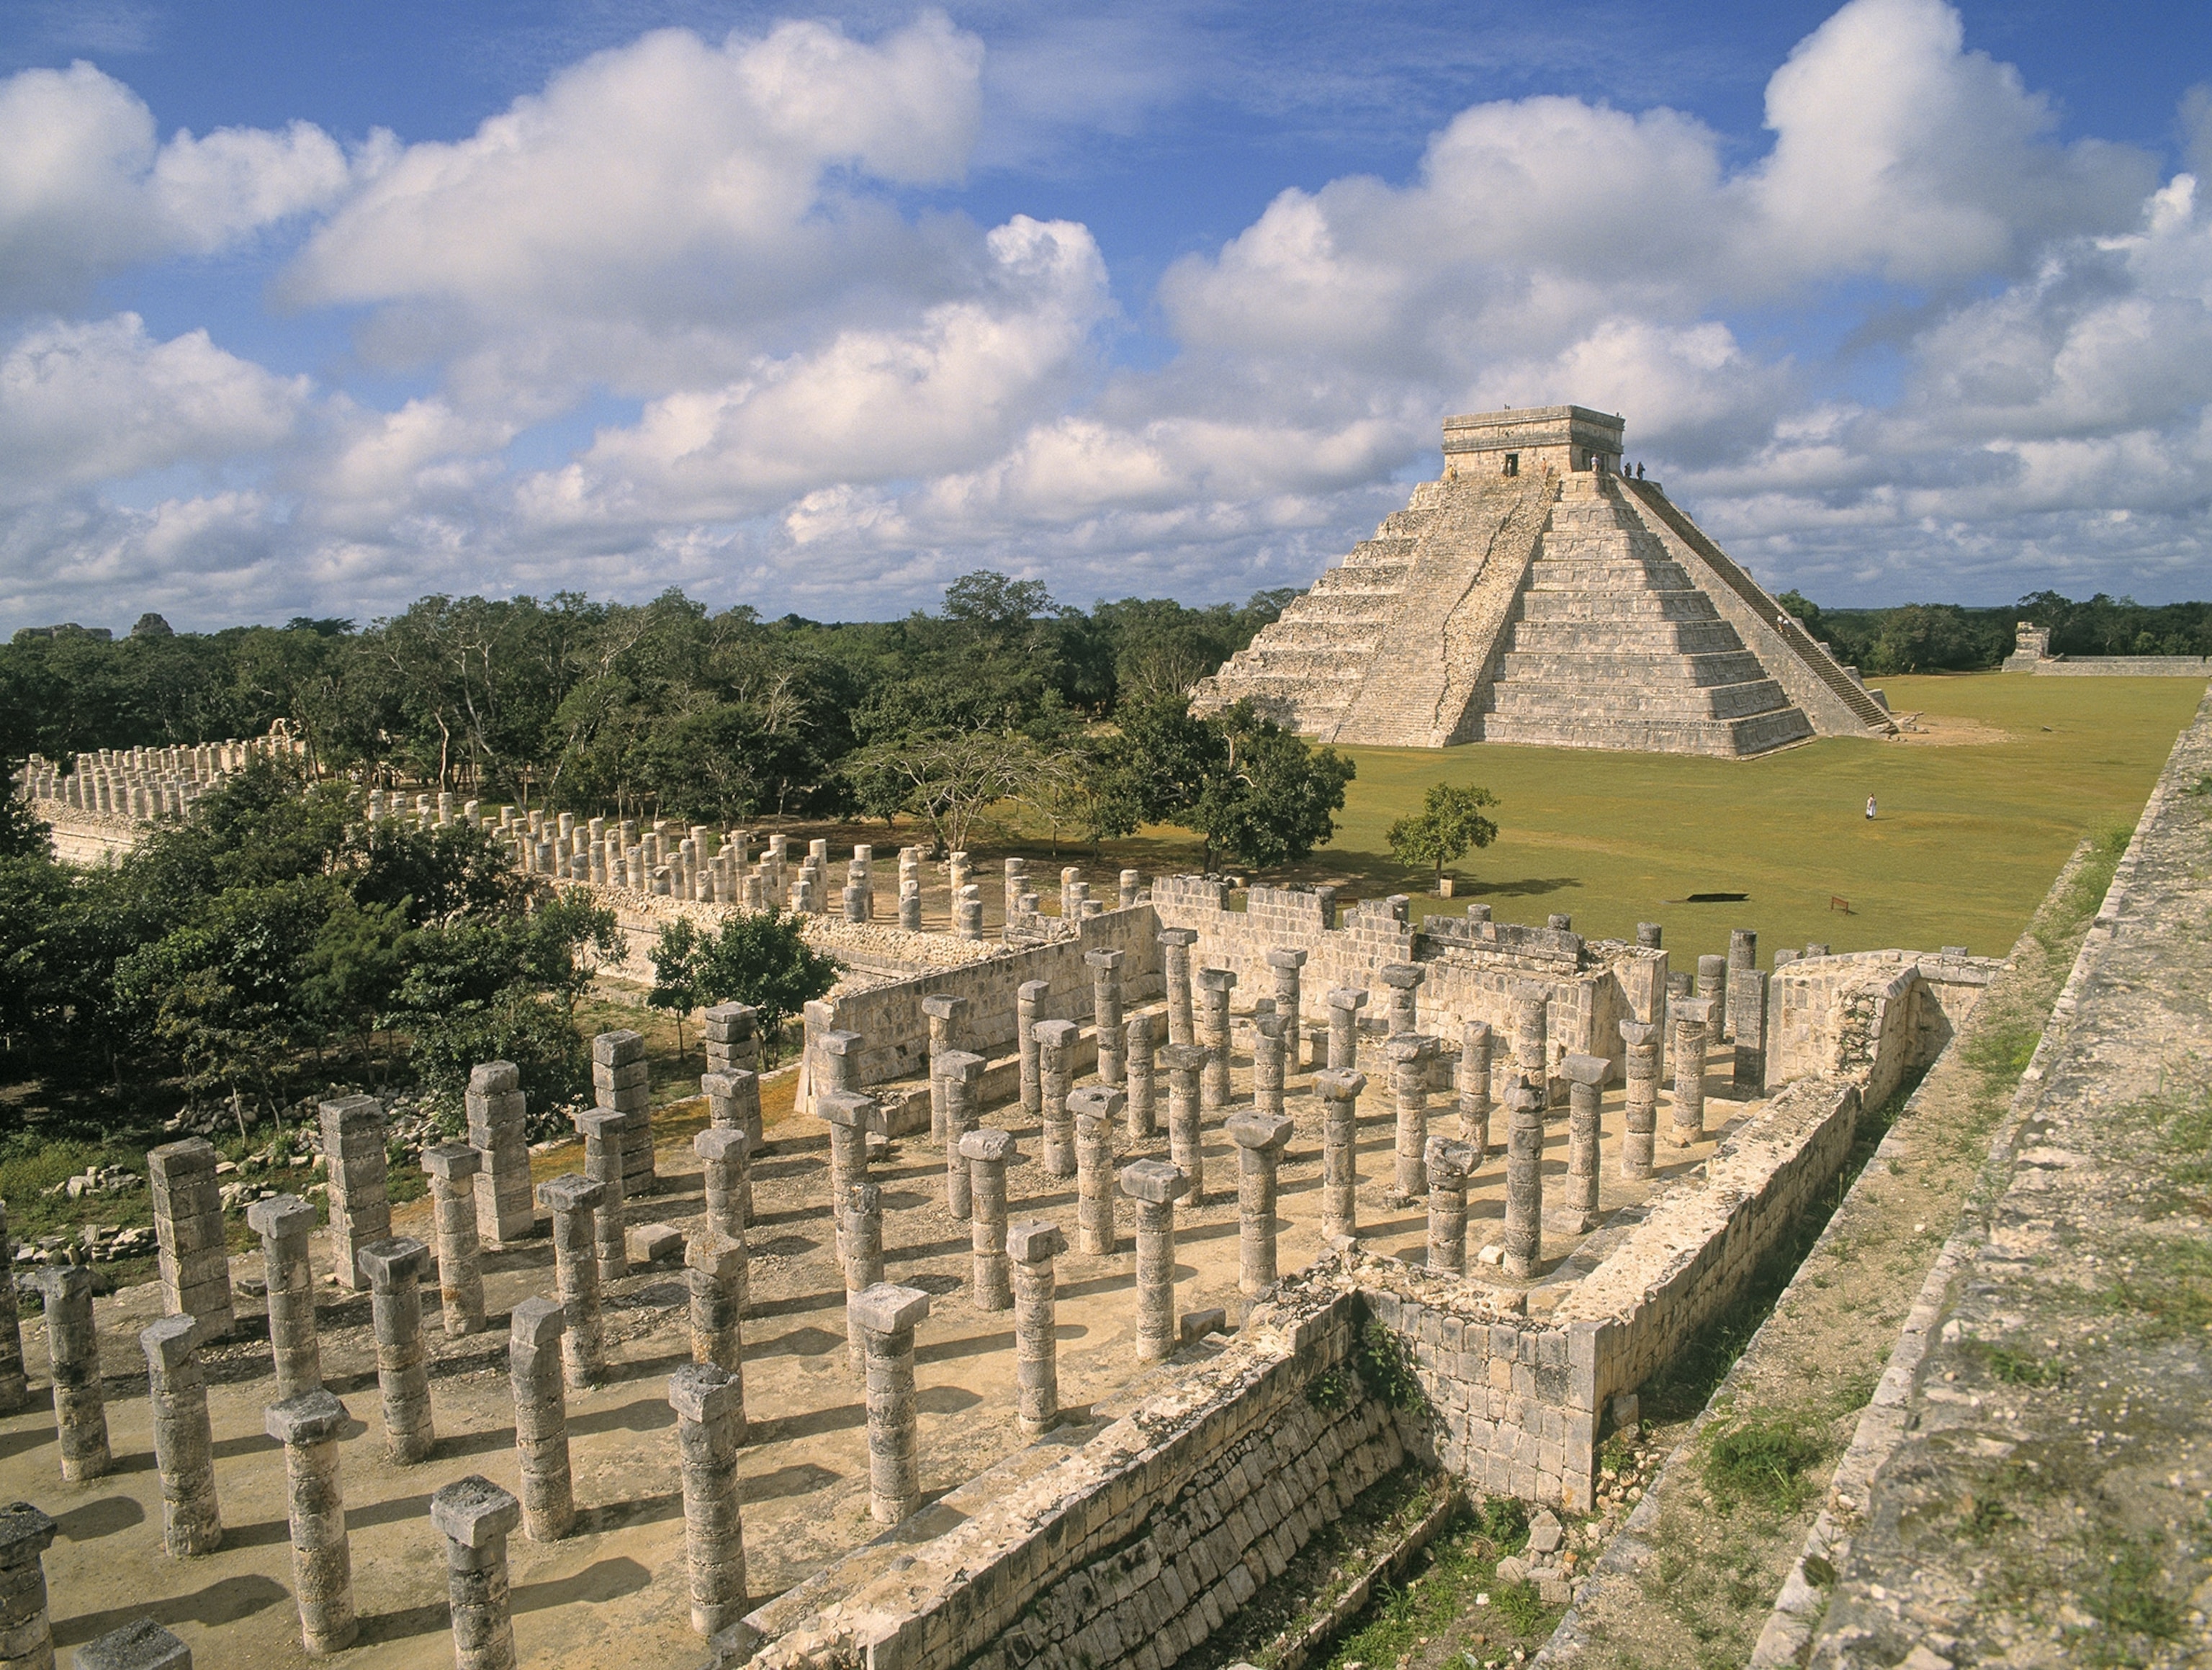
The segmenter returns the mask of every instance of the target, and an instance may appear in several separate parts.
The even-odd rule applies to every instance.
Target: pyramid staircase
[[[1810,738],[1814,728],[1662,543],[1622,509],[1618,483],[1595,471],[1566,476],[1506,641],[1500,676],[1488,694],[1480,728],[1485,741],[1739,756],[1762,753]]]

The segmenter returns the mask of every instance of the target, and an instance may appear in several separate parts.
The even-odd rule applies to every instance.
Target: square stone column
[[[164,1309],[168,1314],[190,1315],[201,1324],[201,1338],[216,1340],[228,1337],[235,1328],[226,1238],[216,1172],[219,1157],[210,1142],[197,1138],[155,1147],[147,1156]]]
[[[391,1221],[387,1180],[384,1110],[379,1102],[366,1095],[323,1102],[319,1108],[323,1151],[326,1163],[333,1268],[341,1286],[357,1292],[367,1289],[369,1281],[358,1266],[360,1247],[390,1236]]]

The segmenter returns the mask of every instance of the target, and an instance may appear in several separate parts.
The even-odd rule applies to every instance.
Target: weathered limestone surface
[[[190,1315],[201,1322],[204,1339],[228,1338],[234,1326],[227,1249],[216,1170],[220,1156],[207,1140],[197,1138],[155,1147],[147,1156],[165,1305],[169,1314]]]

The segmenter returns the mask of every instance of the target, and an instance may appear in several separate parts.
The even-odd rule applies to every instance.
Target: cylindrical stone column
[[[1462,1139],[1474,1147],[1478,1165],[1490,1151],[1489,1131],[1492,1106],[1492,1033],[1488,1023],[1475,1021],[1463,1024],[1458,1069],[1458,1100]]]
[[[1255,1109],[1264,1114],[1280,1115],[1284,1109],[1286,1042],[1285,1023],[1280,1014],[1261,1014],[1254,1017],[1252,1086]],[[1295,1056],[1297,1042],[1294,1029],[1287,1034],[1287,1052]]]
[[[1294,1130],[1290,1118],[1255,1109],[1232,1115],[1226,1123],[1227,1133],[1237,1148],[1239,1164],[1239,1291],[1249,1302],[1275,1284],[1278,1275],[1276,1210],[1279,1159]]]
[[[21,1331],[19,1299],[11,1275],[0,1282],[0,1416],[15,1412],[23,1406],[27,1395],[27,1384]],[[5,1202],[0,1200],[0,1264],[12,1272],[15,1248],[8,1235]]]
[[[1672,1102],[1671,1138],[1674,1146],[1686,1147],[1703,1139],[1707,1033],[1712,1005],[1706,999],[1694,998],[1676,999],[1670,1007],[1673,1022],[1674,1092]]]
[[[702,1089],[708,1100],[710,1128],[742,1131],[749,1139],[748,1156],[766,1151],[760,1104],[757,1072],[754,1070],[733,1067],[702,1075]],[[744,1207],[749,1222],[751,1208],[749,1179],[745,1185]]]
[[[1088,1086],[1072,1093],[1066,1102],[1073,1121],[1078,1193],[1078,1250],[1085,1256],[1108,1256],[1118,1250],[1113,1168],[1114,1121],[1121,1113],[1125,1099],[1121,1090],[1107,1086]]]
[[[1547,1037],[1548,987],[1534,981],[1522,981],[1516,985],[1513,993],[1513,1068],[1548,1107],[1550,1073]]]
[[[419,1281],[429,1250],[422,1242],[408,1237],[397,1237],[364,1246],[358,1254],[371,1283],[373,1327],[375,1339],[381,1410],[391,1458],[404,1464],[428,1459],[435,1442],[422,1323]]]
[[[1767,974],[1754,968],[1731,969],[1729,978],[1729,1000],[1734,1011],[1734,1048],[1732,1090],[1738,1098],[1753,1098],[1765,1094]],[[4,1340],[4,1330],[0,1330],[0,1340]]]
[[[676,1412],[685,1523],[691,1621],[696,1632],[709,1637],[738,1620],[747,1610],[747,1580],[736,1455],[744,1434],[742,1386],[714,1364],[696,1363],[681,1367],[671,1376],[669,1399]]]
[[[968,1219],[971,1211],[970,1162],[961,1153],[961,1139],[976,1127],[979,1120],[978,1100],[981,1080],[988,1065],[983,1057],[963,1050],[949,1050],[934,1059],[933,1088],[942,1092],[945,1109],[945,1184],[947,1212],[957,1219]]]
[[[1576,1052],[1564,1058],[1561,1071],[1569,1085],[1569,1150],[1567,1208],[1578,1217],[1584,1231],[1595,1227],[1599,1205],[1599,1176],[1602,1087],[1612,1069],[1608,1058]]]
[[[514,1670],[516,1657],[512,1625],[507,1541],[523,1517],[519,1498],[479,1475],[471,1475],[440,1488],[431,1497],[428,1517],[445,1539],[451,1624],[458,1670]]]
[[[902,931],[919,933],[923,931],[922,897],[921,884],[918,878],[902,878],[898,897],[898,923]]]
[[[860,1322],[852,1305],[854,1295],[883,1283],[884,1272],[881,1192],[873,1183],[860,1183],[848,1191],[843,1207],[848,1237],[844,1273],[847,1293],[848,1364],[856,1376],[865,1372],[865,1347]]]
[[[1157,1133],[1157,1047],[1154,1018],[1151,1014],[1131,1016],[1125,1023],[1125,1074],[1127,1080],[1127,1136],[1131,1143],[1148,1141]]]
[[[834,1222],[836,1254],[842,1268],[849,1254],[849,1235],[845,1216],[852,1189],[868,1180],[868,1138],[885,1134],[885,1120],[874,1099],[848,1089],[840,1089],[816,1097],[817,1112],[828,1126],[830,1144],[830,1206]]]
[[[1162,949],[1163,970],[1168,1020],[1168,1043],[1174,1045],[1190,1045],[1196,1041],[1193,1010],[1190,948],[1197,939],[1195,929],[1171,928],[1163,931],[1158,938]]]
[[[745,1242],[706,1226],[692,1233],[685,1249],[692,1356],[696,1362],[712,1363],[741,1381],[743,1354],[741,1320],[747,1299],[748,1260]]]
[[[1358,1099],[1366,1086],[1365,1076],[1354,1071],[1326,1069],[1316,1075],[1313,1091],[1321,1102],[1322,1146],[1322,1231],[1325,1241],[1356,1236],[1356,1127]]]
[[[1419,964],[1391,963],[1382,966],[1377,975],[1389,993],[1390,1035],[1394,1036],[1414,1034],[1419,1031],[1417,994],[1425,972]]]
[[[1506,1210],[1503,1239],[1504,1272],[1516,1279],[1528,1279],[1541,1266],[1542,1163],[1544,1112],[1540,1092],[1519,1082],[1505,1096],[1507,1119]]]
[[[1400,1034],[1389,1040],[1385,1053],[1391,1064],[1391,1079],[1395,1119],[1393,1187],[1386,1198],[1393,1207],[1402,1207],[1420,1199],[1427,1192],[1425,1155],[1427,1141],[1427,1086],[1430,1067],[1437,1052],[1437,1040],[1419,1034]]]
[[[915,1384],[915,1327],[929,1313],[929,1296],[918,1290],[880,1283],[855,1298],[866,1339],[867,1430],[870,1474],[870,1514],[876,1523],[900,1524],[921,1506]]]
[[[1727,984],[1724,1002],[1723,1037],[1733,1041],[1740,1036],[1739,1016],[1744,1005],[1744,993],[1739,984],[1739,977],[1757,969],[1757,932],[1738,928],[1731,931],[1727,957]]]
[[[1328,1070],[1335,1072],[1353,1071],[1357,1060],[1358,1012],[1369,1002],[1366,991],[1349,988],[1335,988],[1328,993],[1329,1029],[1327,1060]]]
[[[941,1081],[940,1060],[961,1047],[959,1034],[969,1001],[964,998],[944,994],[924,996],[921,1005],[927,1023],[931,1107],[931,1141],[942,1145],[947,1144],[945,1096]]]
[[[1017,1426],[1026,1436],[1034,1437],[1055,1424],[1060,1412],[1056,1367],[1056,1295],[1055,1256],[1066,1250],[1066,1239],[1055,1224],[1030,1220],[1009,1227],[1007,1248],[1012,1272],[1017,1356]]]
[[[749,1155],[752,1142],[743,1129],[709,1128],[694,1135],[694,1151],[702,1162],[707,1224],[719,1234],[742,1242],[750,1218]]]
[[[1204,1163],[1202,1152],[1201,1083],[1209,1053],[1198,1044],[1170,1044],[1161,1053],[1170,1085],[1169,1133],[1171,1160],[1182,1174],[1188,1197],[1194,1205],[1204,1199]]]
[[[1300,1047],[1302,1016],[1301,970],[1308,957],[1306,950],[1293,948],[1276,948],[1267,950],[1267,962],[1273,975],[1273,999],[1277,1015],[1283,1023],[1286,1042],[1285,1065],[1291,1072],[1302,1070]]]
[[[1073,1122],[1066,1102],[1073,1082],[1072,1059],[1080,1030],[1072,1021],[1058,1020],[1038,1023],[1032,1029],[1038,1056],[1043,1162],[1048,1175],[1062,1178],[1075,1175],[1077,1164]]]
[[[483,1163],[478,1151],[465,1143],[439,1145],[425,1151],[421,1163],[431,1180],[443,1327],[449,1339],[481,1332],[485,1321],[483,1292],[477,1239],[474,1181]]]
[[[1662,924],[1639,921],[1636,927],[1636,942],[1639,948],[1656,950],[1663,947],[1663,935]]]
[[[316,1391],[270,1406],[265,1412],[265,1430],[284,1446],[295,1592],[306,1650],[315,1656],[339,1651],[352,1644],[358,1632],[352,1592],[350,1558],[337,1443],[348,1416],[343,1406],[328,1391]]]
[[[211,1431],[204,1376],[196,1357],[199,1326],[191,1315],[170,1315],[151,1324],[139,1334],[149,1369],[149,1397],[157,1467],[161,1485],[165,1548],[173,1558],[181,1558],[211,1552],[222,1545],[223,1530],[214,1479]]]
[[[967,942],[981,942],[984,937],[984,909],[978,888],[969,884],[957,890],[954,905],[955,932],[957,938]]]
[[[0,1665],[27,1670],[51,1670],[54,1663],[47,1588],[41,1558],[59,1529],[58,1522],[28,1502],[17,1502],[0,1509],[0,1649],[5,1649]]]
[[[263,1239],[270,1331],[278,1401],[284,1401],[322,1388],[318,1333],[308,1238],[319,1224],[318,1212],[310,1203],[296,1196],[281,1195],[253,1202],[247,1209],[247,1223]]]
[[[1132,908],[1139,902],[1142,887],[1141,871],[1134,869],[1124,869],[1119,871],[1117,881],[1117,901],[1119,908]]]
[[[1654,1023],[1625,1020],[1618,1027],[1626,1045],[1626,1084],[1620,1174],[1626,1180],[1650,1178],[1653,1171],[1659,1076],[1659,1027]]]
[[[568,1386],[580,1390],[597,1383],[604,1370],[604,1346],[598,1266],[594,1251],[596,1211],[605,1192],[603,1184],[572,1173],[539,1184],[537,1199],[552,1213],[552,1236],[556,1260],[556,1291],[567,1321],[562,1340],[564,1374]]]
[[[539,1297],[520,1301],[511,1311],[509,1357],[524,1529],[532,1541],[545,1543],[564,1537],[574,1522],[574,1510],[561,1347],[568,1321],[562,1307]]]
[[[601,1185],[605,1193],[594,1217],[594,1255],[601,1284],[622,1279],[629,1274],[624,1205],[627,1113],[614,1108],[595,1108],[574,1115],[574,1123],[585,1139],[585,1174]]]
[[[1714,1019],[1718,1020],[1723,1017],[1728,972],[1727,957],[1720,955],[1705,955],[1698,957],[1693,996],[1710,1004]]]
[[[1137,1161],[1124,1168],[1121,1175],[1122,1190],[1138,1203],[1136,1272],[1139,1317],[1139,1357],[1141,1361],[1162,1362],[1174,1351],[1178,1339],[1175,1306],[1174,1204],[1186,1192],[1187,1181],[1177,1166],[1158,1161]]]
[[[1097,1077],[1102,1084],[1118,1088],[1125,1084],[1122,974],[1123,951],[1107,949],[1086,952],[1085,960],[1093,976],[1093,1023],[1098,1048]]]
[[[1218,1113],[1225,1109],[1230,1101],[1231,1060],[1230,998],[1237,982],[1236,974],[1225,969],[1206,968],[1195,970],[1197,990],[1196,1041],[1206,1052],[1200,1080],[1200,1107],[1204,1111]]]
[[[1038,1120],[1042,1115],[1042,1102],[1039,1046],[1035,1029],[1040,1022],[1042,1008],[1050,992],[1048,982],[1032,980],[1020,985],[1017,992],[1017,1022],[1020,1102],[1021,1109],[1026,1117]]]
[[[1013,1138],[1005,1131],[983,1127],[965,1133],[959,1142],[960,1151],[970,1164],[971,1212],[971,1242],[974,1258],[974,1303],[980,1311],[1004,1310],[1012,1303],[1006,1247],[1007,1217],[1006,1168],[1015,1151]]]
[[[93,1283],[90,1270],[77,1266],[48,1266],[33,1274],[45,1306],[62,1479],[71,1483],[105,1475],[112,1466],[93,1308]]]
[[[1438,1137],[1429,1139],[1425,1156],[1429,1187],[1427,1204],[1427,1258],[1429,1268],[1455,1273],[1465,1273],[1466,1256],[1467,1195],[1469,1179],[1479,1161],[1474,1145]]]

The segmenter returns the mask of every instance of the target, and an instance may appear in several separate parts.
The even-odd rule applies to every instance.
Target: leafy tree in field
[[[1440,889],[1444,865],[1459,859],[1470,850],[1487,847],[1498,835],[1498,826],[1483,812],[1499,803],[1486,787],[1437,783],[1427,789],[1422,811],[1395,821],[1387,832],[1388,845],[1402,864],[1432,864],[1437,884]]]
[[[672,1011],[677,1025],[679,1060],[684,1053],[683,1028],[685,1017],[700,1004],[700,979],[706,938],[689,917],[679,917],[664,926],[649,956],[656,978],[647,999],[651,1006]]]
[[[1037,765],[1036,750],[1023,734],[975,731],[919,734],[860,750],[848,763],[858,781],[870,783],[879,805],[887,800],[890,782],[904,785],[904,807],[927,822],[942,851],[964,850],[970,832],[993,805],[1021,794],[1030,786]]]
[[[738,912],[726,919],[717,936],[698,938],[695,948],[696,1001],[708,1005],[735,1000],[755,1007],[767,1060],[775,1060],[783,1026],[809,1002],[829,993],[842,968],[835,958],[814,950],[804,938],[798,919],[771,909],[763,912]]]

